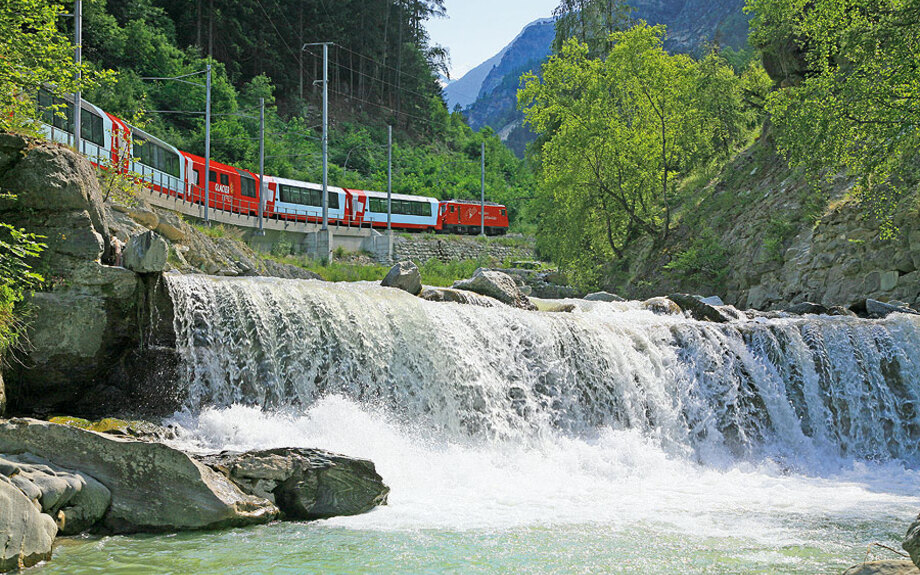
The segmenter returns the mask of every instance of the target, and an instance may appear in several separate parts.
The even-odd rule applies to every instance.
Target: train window
[[[140,133],[134,132],[133,137],[134,146],[133,150],[138,162],[157,170],[164,172],[174,177],[179,177],[180,167],[178,155],[170,150],[154,142],[149,140]]]
[[[201,171],[196,169],[192,171],[192,178],[193,182],[191,183],[194,185],[199,185],[199,184],[201,180]]]
[[[256,198],[256,187],[255,180],[249,177],[245,176],[241,176],[241,192],[242,196],[250,198]]]
[[[220,174],[220,183],[225,186],[229,186],[229,176],[226,174]]]
[[[501,216],[505,216],[506,215],[506,211],[507,210],[503,209],[499,211]]]
[[[104,147],[104,126],[102,118],[90,110],[83,109],[81,116],[81,137],[86,140],[95,144],[100,147]]]
[[[42,121],[47,124],[59,129],[64,130],[69,133],[73,133],[73,105],[66,102],[62,99],[53,96],[47,91],[43,89],[39,91],[38,103]]]
[[[451,213],[455,213],[455,206],[451,205],[450,207],[450,211]]]
[[[321,207],[322,203],[322,191],[282,184],[280,187],[281,202],[317,207]],[[328,193],[328,205],[329,209],[337,210],[340,206],[338,193]]]
[[[404,200],[392,200],[392,213],[400,215],[419,216],[428,217],[432,215],[432,204],[427,202],[423,202]],[[383,198],[371,198],[369,206],[370,211],[378,213],[387,213],[387,201]]]
[[[217,175],[215,171],[211,170],[209,172],[209,182],[212,182],[217,183]]]

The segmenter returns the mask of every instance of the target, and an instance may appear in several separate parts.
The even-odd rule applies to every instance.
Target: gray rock
[[[547,300],[536,298],[531,298],[531,302],[537,307],[538,311],[550,313],[571,313],[578,309],[577,305],[556,300]]]
[[[401,261],[392,267],[380,284],[385,287],[392,287],[400,289],[416,296],[420,294],[422,290],[421,276],[418,268],[412,261]]]
[[[371,461],[353,458],[313,449],[283,448],[264,451],[243,453],[224,453],[203,458],[205,463],[222,472],[245,492],[274,500],[288,519],[314,519],[361,514],[386,503],[389,489],[383,482]]]
[[[151,230],[130,239],[125,247],[124,254],[124,266],[138,273],[159,273],[166,270],[169,250],[169,245],[164,239]]]
[[[169,212],[158,214],[158,222],[155,231],[172,242],[182,242],[187,240],[189,234],[190,228],[181,218],[179,215]]]
[[[722,306],[726,305],[722,299],[718,296],[710,296],[708,297],[701,297],[697,298],[703,303],[712,306]]]
[[[608,302],[625,302],[625,299],[615,294],[603,291],[597,292],[586,295],[583,299],[587,301]]]
[[[500,305],[497,301],[492,298],[481,296],[472,292],[448,288],[439,288],[425,287],[419,297],[426,300],[436,302],[448,302],[479,306],[482,307],[495,307]]]
[[[0,476],[0,542],[0,571],[16,570],[30,567],[40,562],[51,559],[53,542],[57,532],[57,526],[51,516],[41,512],[40,508],[5,476]]]
[[[702,301],[694,296],[686,294],[673,294],[667,297],[675,303],[684,311],[688,313],[695,319],[702,321],[709,321],[719,323],[728,323],[734,318],[713,306]]]
[[[899,560],[887,560],[868,562],[854,566],[846,570],[843,575],[920,575],[920,571],[911,561]]]
[[[108,508],[111,501],[111,494],[106,487],[91,477],[80,472],[64,470],[47,461],[29,454],[0,458],[0,475],[5,475],[31,499],[38,504],[43,512],[58,519],[58,525],[62,534],[67,535],[77,534],[87,530],[101,520]]]
[[[494,298],[508,305],[522,309],[535,311],[537,308],[520,291],[513,278],[504,273],[481,268],[476,270],[472,279],[456,281],[452,288],[470,291]]]
[[[829,308],[827,312],[828,316],[840,316],[857,317],[857,314],[851,310],[842,306],[834,306]]]
[[[829,311],[828,308],[820,304],[809,302],[802,302],[788,307],[785,311],[790,314],[797,315],[827,315]]]
[[[893,313],[904,313],[916,315],[920,315],[920,313],[908,307],[904,307],[882,302],[870,298],[865,301],[866,314],[873,318],[883,318]]]
[[[152,210],[141,208],[136,208],[128,210],[127,215],[134,221],[142,226],[151,230],[156,230],[159,225],[160,219],[157,213],[153,212]]]
[[[10,454],[32,453],[61,467],[78,470],[94,478],[111,492],[111,504],[102,522],[106,529],[123,533],[143,531],[188,530],[240,526],[267,522],[275,518],[280,511],[270,502],[244,493],[224,476],[199,463],[186,454],[160,443],[148,443],[115,437],[57,424],[27,419],[15,419],[0,423],[0,452]]]
[[[918,566],[920,566],[920,516],[919,515],[915,521],[909,527],[902,545],[903,549],[908,552],[913,562]]]
[[[673,301],[667,298],[661,297],[656,297],[645,301],[641,304],[643,308],[657,315],[680,315],[682,311],[681,307]]]

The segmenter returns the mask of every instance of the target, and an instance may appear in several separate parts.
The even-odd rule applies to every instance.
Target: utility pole
[[[392,262],[393,258],[393,240],[391,222],[392,224],[392,147],[393,143],[392,132],[392,125],[388,125],[388,176],[387,199],[387,222],[388,244],[388,261]]]
[[[265,129],[264,106],[264,98],[260,98],[260,109],[259,152],[260,156],[259,163],[259,171],[258,208],[259,235],[264,235],[263,222],[264,199],[265,191],[268,187],[264,185],[264,141]]]
[[[323,129],[322,136],[322,162],[323,166],[322,205],[323,210],[322,231],[328,230],[328,82],[328,71],[329,49],[331,42],[322,42],[320,43],[308,43],[303,45],[301,52],[312,46],[323,46],[323,79],[313,83],[323,83],[323,114],[322,125]]]
[[[483,141],[481,148],[481,235],[485,236],[485,141]]]
[[[73,130],[74,138],[74,146],[79,154],[80,151],[82,135],[81,131],[82,125],[82,117],[81,113],[82,103],[82,96],[79,84],[82,78],[81,68],[82,60],[82,0],[75,0],[74,16],[75,26],[75,54],[77,90],[74,94],[74,109],[72,117],[74,124]]]
[[[209,225],[209,205],[210,195],[209,191],[210,177],[210,148],[211,140],[210,136],[211,128],[211,98],[212,68],[209,62],[206,69],[206,105],[205,154],[205,164],[204,187],[205,196],[204,215],[205,225]]]
[[[323,188],[322,205],[323,211],[322,230],[327,230],[328,224],[328,52],[329,44],[324,42],[323,47],[323,116],[322,121],[323,125],[322,142]]]

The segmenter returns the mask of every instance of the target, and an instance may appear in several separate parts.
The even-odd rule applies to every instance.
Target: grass
[[[234,226],[226,226],[223,224],[212,225],[208,226],[203,224],[192,224],[193,227],[206,236],[213,238],[225,238],[239,241],[243,240],[244,234],[243,230]]]
[[[317,274],[326,281],[334,282],[381,281],[389,271],[391,267],[375,264],[343,262],[333,260],[328,262],[317,261],[304,256],[280,256],[267,255],[263,256],[278,262],[296,266]],[[485,259],[444,262],[433,259],[419,265],[423,284],[438,287],[450,287],[457,280],[470,278],[479,267],[492,267],[496,263]]]

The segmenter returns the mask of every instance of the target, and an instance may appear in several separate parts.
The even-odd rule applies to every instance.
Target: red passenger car
[[[211,173],[209,183],[210,188],[209,203],[211,208],[234,212],[246,215],[257,216],[259,210],[258,187],[258,177],[247,170],[237,168],[211,160],[210,165]],[[205,158],[185,152],[181,153],[190,161],[192,166],[188,178],[192,191],[188,200],[203,205],[205,200],[203,184],[204,180]]]

